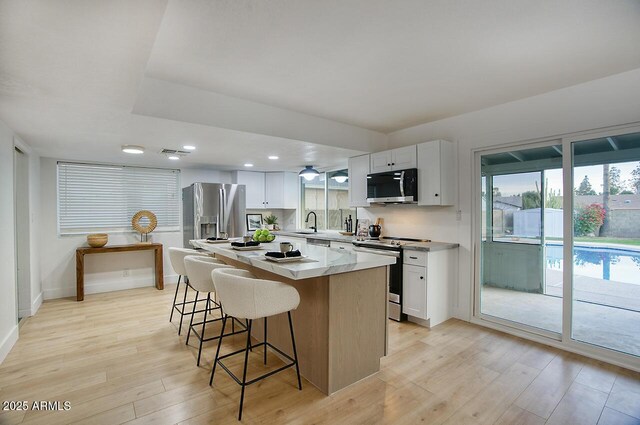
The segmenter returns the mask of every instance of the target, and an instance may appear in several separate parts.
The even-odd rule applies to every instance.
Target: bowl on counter
[[[108,242],[108,234],[104,233],[99,233],[95,234],[91,234],[87,235],[87,243],[92,247],[97,248],[105,246]]]

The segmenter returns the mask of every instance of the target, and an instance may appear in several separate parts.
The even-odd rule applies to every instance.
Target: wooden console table
[[[76,269],[77,291],[77,301],[83,301],[84,297],[84,256],[88,254],[110,253],[149,250],[154,250],[155,264],[155,285],[158,290],[164,289],[163,274],[163,245],[159,243],[151,243],[149,244],[115,245],[97,248],[89,247],[81,247],[76,249]]]

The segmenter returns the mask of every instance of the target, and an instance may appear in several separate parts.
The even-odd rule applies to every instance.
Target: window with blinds
[[[77,234],[77,233],[132,231],[131,220],[134,214],[141,210],[149,210],[156,214],[158,221],[157,231],[176,231],[180,229],[179,170],[174,170],[106,165],[58,162],[58,173],[57,179],[58,197],[58,234]]]

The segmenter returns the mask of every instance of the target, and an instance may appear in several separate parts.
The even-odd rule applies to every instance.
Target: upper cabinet
[[[296,209],[298,204],[298,178],[297,173],[285,172],[270,172],[266,173],[260,172],[237,171],[233,173],[233,182],[239,184],[244,184],[246,187],[246,209]]]
[[[413,168],[417,168],[416,155],[416,145],[404,147],[376,153],[370,155],[370,172],[371,174],[395,170],[400,170]]]
[[[450,142],[442,140],[436,140],[417,145],[418,175],[418,205],[454,205],[456,201],[457,176],[455,164],[455,154],[454,145]]]
[[[349,198],[351,207],[368,207],[367,198],[367,174],[372,174],[389,171],[417,168],[418,172],[418,205],[425,206],[442,206],[455,205],[457,200],[457,183],[456,152],[454,143],[443,140],[435,140],[417,145],[409,146],[372,154],[349,158]]]
[[[367,198],[367,175],[369,174],[370,166],[370,155],[366,154],[360,156],[349,158],[348,166],[349,202],[350,207],[365,207],[370,205],[366,200]]]

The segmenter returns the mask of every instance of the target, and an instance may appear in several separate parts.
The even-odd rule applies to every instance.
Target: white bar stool
[[[204,317],[202,322],[196,323],[193,322],[196,311],[196,305],[194,302],[188,333],[186,340],[186,345],[188,345],[190,336],[192,331],[199,340],[199,346],[197,362],[198,367],[200,363],[203,342],[221,338],[217,336],[209,338],[205,338],[206,324],[222,320],[223,313],[220,306],[215,299],[215,289],[212,279],[212,271],[216,269],[233,269],[235,268],[211,257],[193,256],[186,256],[184,259],[185,268],[189,279],[189,285],[196,291],[196,299],[199,293],[207,293],[206,304],[204,311]],[[216,309],[221,309],[221,317],[211,320],[207,320],[207,314]],[[243,325],[241,331],[235,332],[235,327],[232,333],[226,335],[238,334],[246,331],[246,326]],[[200,331],[196,330],[198,325],[203,325]],[[212,293],[214,294],[214,299],[210,298]]]
[[[170,316],[170,323],[176,310],[180,316],[180,323],[178,333],[180,336],[184,316],[193,313],[189,311],[185,311],[185,306],[205,300],[198,300],[197,298],[193,301],[186,302],[188,292],[189,284],[188,274],[187,274],[184,263],[184,257],[189,256],[201,256],[204,258],[209,258],[214,259],[204,252],[191,249],[173,247],[169,247],[169,256],[172,267],[177,274],[179,275]],[[181,281],[182,277],[185,284],[183,302],[177,302],[177,298]]]
[[[295,365],[296,369],[299,390],[302,390],[294,333],[290,312],[298,307],[300,300],[298,292],[295,288],[282,282],[258,279],[249,271],[238,269],[219,268],[212,271],[212,276],[218,299],[223,308],[224,313],[221,333],[211,372],[210,385],[212,385],[217,363],[242,387],[241,394],[238,419],[241,420],[245,387],[256,382]],[[267,347],[271,348],[290,361],[290,363],[247,382],[247,368],[249,351],[258,346],[264,346],[264,364],[267,360]],[[267,341],[267,317],[287,312],[294,358],[291,357]],[[220,348],[228,316],[235,318],[248,318],[247,341],[245,348],[220,356]],[[242,380],[237,377],[223,364],[221,360],[245,352],[244,366]],[[264,341],[251,346],[251,329],[253,320],[264,318]]]

